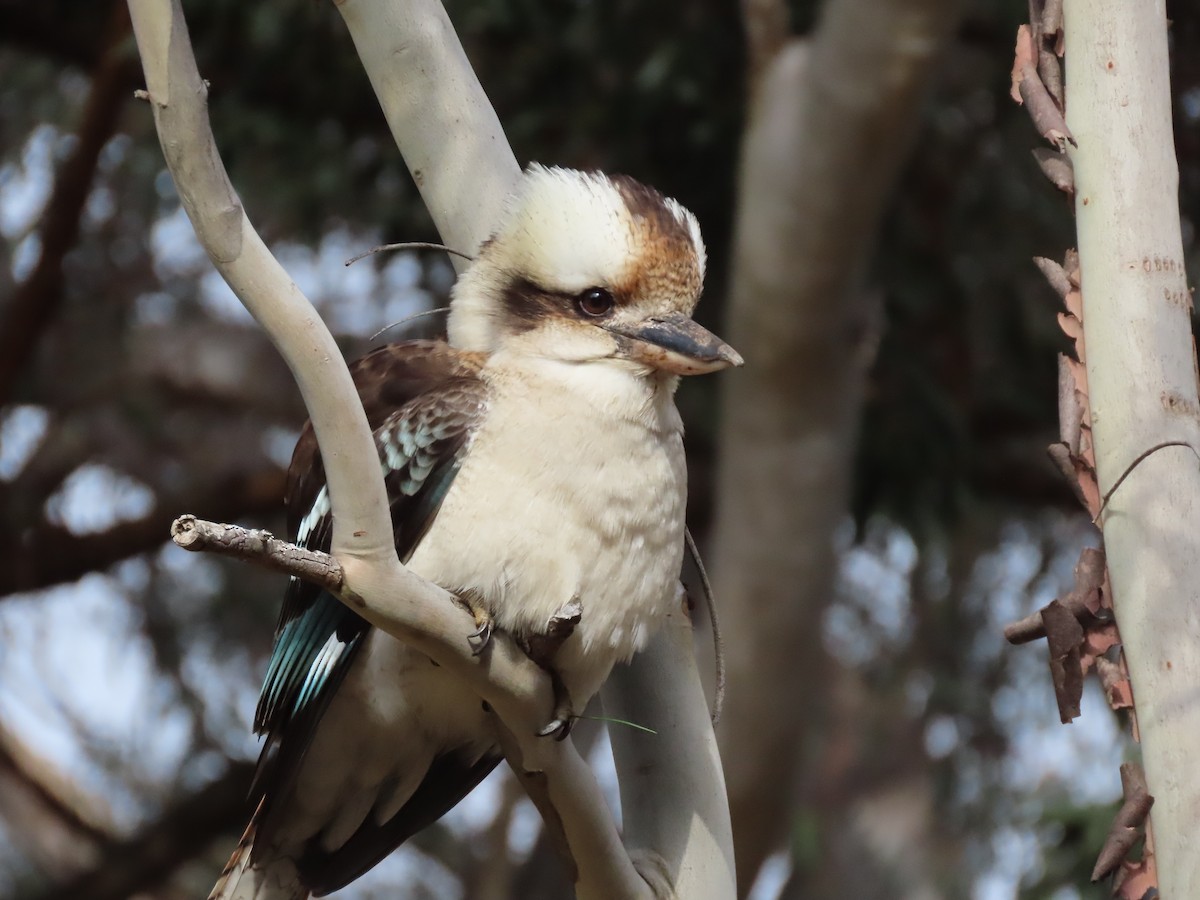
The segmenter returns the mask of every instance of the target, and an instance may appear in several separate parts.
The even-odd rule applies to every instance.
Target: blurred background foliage
[[[281,529],[282,469],[304,412],[279,361],[208,269],[180,212],[145,105],[131,98],[142,79],[121,5],[84,0],[0,1],[0,319],[25,361],[0,387],[0,845],[0,895],[75,896],[58,882],[93,867],[131,868],[113,845],[181,821],[208,824],[130,885],[155,896],[193,895],[205,889],[246,815],[239,798],[254,746],[245,733],[281,590],[277,578],[163,549],[167,523],[183,511]],[[1029,153],[1037,136],[1007,93],[1013,34],[1027,14],[1025,3],[970,0],[924,111],[918,139],[880,234],[869,283],[883,309],[857,454],[852,515],[841,543],[842,586],[823,623],[822,642],[884,705],[913,712],[855,740],[923,758],[936,790],[940,843],[925,849],[946,896],[1101,897],[1085,880],[1115,798],[1118,727],[1095,695],[1069,737],[1061,736],[1039,648],[1002,648],[999,627],[1060,593],[1088,528],[1043,452],[1056,435],[1056,299],[1029,261],[1034,254],[1058,258],[1074,239],[1069,203],[1042,179]],[[317,0],[185,2],[219,146],[250,215],[356,356],[380,327],[444,299],[452,277],[443,259],[383,254],[345,270],[342,260],[381,241],[436,239],[334,6]],[[451,0],[446,6],[520,159],[629,173],[680,199],[700,216],[712,261],[701,318],[721,322],[745,86],[738,5],[701,0],[668,4]],[[411,896],[554,896],[534,818],[503,785],[487,793],[488,806],[428,833],[404,865]],[[1172,72],[1188,265],[1198,271],[1194,226],[1200,211],[1200,7],[1174,0]],[[710,516],[717,387],[705,379],[682,390],[693,476],[692,524],[702,533]],[[836,833],[796,807],[794,866],[836,858]],[[396,896],[393,868],[354,894]],[[70,219],[79,237],[55,251],[47,229]],[[55,189],[73,171],[87,188],[74,204]],[[498,855],[507,859],[507,887],[487,887]],[[798,29],[814,21],[816,2],[793,3]],[[32,327],[11,317],[21,304],[41,311]],[[44,258],[61,277],[35,282]],[[863,697],[838,699],[850,719]]]

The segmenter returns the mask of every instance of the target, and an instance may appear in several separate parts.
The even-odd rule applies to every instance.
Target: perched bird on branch
[[[696,219],[682,205],[628,178],[533,166],[525,172],[497,230],[453,289],[448,343],[419,341],[383,346],[351,367],[383,464],[398,556],[412,571],[458,595],[475,613],[479,631],[465,636],[484,652],[493,627],[502,629],[531,650],[563,609],[579,612],[579,623],[565,640],[534,657],[554,673],[561,699],[549,732],[562,736],[612,670],[644,646],[674,604],[683,552],[686,479],[681,422],[673,400],[678,378],[742,364],[737,352],[690,319],[703,285],[705,253]],[[341,888],[458,803],[502,759],[487,713],[472,691],[429,659],[366,622],[328,593],[293,578],[288,589],[254,725],[267,738],[253,789],[259,809],[212,896],[221,900],[300,898]],[[292,459],[287,500],[290,533],[301,546],[328,551],[333,527],[324,474],[312,429],[306,427]]]

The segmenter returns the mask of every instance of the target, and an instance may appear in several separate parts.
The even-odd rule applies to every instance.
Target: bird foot
[[[490,644],[495,627],[494,621],[489,614],[481,621],[479,616],[476,617],[477,629],[468,635],[468,641],[472,648],[473,655],[478,656],[484,652]]]
[[[473,592],[465,592],[456,599],[472,614],[477,628],[466,637],[474,655],[478,656],[482,654],[490,644],[495,628],[495,620],[483,600]]]
[[[566,740],[579,716],[574,713],[570,698],[565,686],[555,671],[549,670],[553,687],[555,699],[555,705],[550,722],[537,732],[538,737],[552,737],[558,741]]]
[[[577,596],[566,603],[549,618],[543,631],[518,636],[518,642],[526,654],[536,663],[543,668],[552,671],[552,661],[556,653],[574,632],[582,617],[582,606]]]

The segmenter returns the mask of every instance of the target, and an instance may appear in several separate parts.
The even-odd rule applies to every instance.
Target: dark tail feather
[[[284,857],[262,860],[252,865],[252,850],[263,806],[261,802],[209,896],[208,900],[305,900],[309,892],[301,885],[294,860]]]

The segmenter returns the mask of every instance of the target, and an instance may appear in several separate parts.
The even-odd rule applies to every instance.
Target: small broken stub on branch
[[[1111,706],[1116,710],[1132,706],[1132,695],[1123,659],[1117,650],[1119,638],[1113,617],[1104,551],[1098,548],[1084,548],[1075,569],[1075,583],[1071,591],[1030,616],[1005,628],[1005,638],[1012,644],[1026,643],[1043,637],[1047,638],[1051,673],[1062,723],[1067,723],[1079,716],[1083,677],[1095,667],[1100,676]]]

